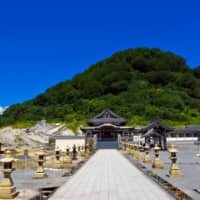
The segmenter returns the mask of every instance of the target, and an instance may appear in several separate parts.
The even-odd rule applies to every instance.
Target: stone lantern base
[[[55,163],[54,168],[57,169],[62,169],[63,168],[62,164],[60,160],[56,160]]]
[[[84,160],[87,161],[88,159],[89,161],[90,155],[87,151],[84,156]]]
[[[161,162],[159,158],[155,158],[153,162],[153,163],[152,167],[158,169],[163,169],[164,168],[164,164]]]
[[[48,177],[44,170],[45,169],[42,169],[38,168],[35,174],[32,178],[34,179],[38,179],[47,178]]]
[[[144,155],[140,152],[138,152],[138,160],[143,161],[144,161]]]
[[[7,180],[6,178],[4,179],[3,179],[0,185],[0,199],[14,199],[18,194],[17,190],[16,192],[16,187],[14,187],[10,181],[11,180]]]
[[[152,161],[149,155],[145,155],[144,159],[144,163],[152,163]]]
[[[184,176],[179,167],[177,164],[172,164],[171,168],[170,169],[169,174],[166,176],[173,177],[183,177]]]
[[[63,163],[63,165],[64,169],[68,169],[71,170],[73,166],[72,165],[72,160],[70,156],[65,156]]]

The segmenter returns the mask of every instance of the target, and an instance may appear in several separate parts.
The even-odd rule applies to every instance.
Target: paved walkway
[[[97,151],[97,152],[86,164],[59,189],[57,191],[49,200],[166,200],[173,199],[163,190],[135,167],[118,151],[113,149],[102,149]]]

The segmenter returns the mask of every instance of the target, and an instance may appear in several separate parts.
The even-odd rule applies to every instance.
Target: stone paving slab
[[[178,157],[177,163],[178,163],[181,170],[184,174],[184,177],[180,177],[176,178],[176,177],[171,178],[165,175],[169,174],[168,173],[170,168],[171,161],[170,163],[169,156],[169,152],[165,151],[160,152],[160,157],[162,161],[165,165],[165,168],[162,170],[156,169],[152,169],[151,165],[147,164],[144,164],[147,168],[151,170],[169,182],[182,190],[192,197],[195,200],[199,200],[200,198],[200,194],[194,191],[194,189],[200,188],[200,180],[199,176],[200,172],[200,159],[195,155],[199,152],[199,148],[198,146],[193,144],[193,142],[173,142],[176,146],[178,151],[179,151],[177,155]],[[152,150],[150,156],[153,159],[154,156]]]
[[[73,176],[60,188],[57,191],[49,200],[68,200],[66,199],[75,200],[140,200],[168,200],[173,199],[169,194],[162,189],[155,183],[147,177],[128,161],[118,150],[112,149],[102,149],[97,151],[95,155]]]

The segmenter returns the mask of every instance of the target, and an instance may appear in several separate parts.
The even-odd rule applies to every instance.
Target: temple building
[[[110,110],[109,109],[105,109],[99,114],[94,117],[94,118],[87,120],[88,127],[82,128],[81,129],[86,136],[87,137],[93,137],[95,134],[97,137],[98,141],[116,141],[117,139],[118,134],[119,134],[123,137],[131,138],[133,137],[134,129],[135,128],[126,126],[127,122],[128,122],[127,119],[124,118],[119,116]]]
[[[145,139],[145,143],[151,145],[153,145],[158,144],[162,151],[163,150],[167,150],[167,137],[169,132],[173,131],[173,128],[171,128],[164,124],[159,121],[161,120],[155,120],[147,126],[141,129],[139,132],[142,133],[142,137],[146,138]]]

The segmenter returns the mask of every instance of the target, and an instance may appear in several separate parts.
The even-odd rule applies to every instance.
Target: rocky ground
[[[11,127],[7,127],[2,129],[0,129],[0,140],[2,144],[6,146],[10,146],[20,148],[26,148],[30,147],[32,148],[37,147],[42,144],[48,144],[49,140],[49,137],[56,135],[74,135],[74,134],[71,130],[67,129],[65,124],[54,124],[56,125],[49,124],[45,121],[44,120],[39,122],[34,126],[30,128],[22,129],[15,129]]]

